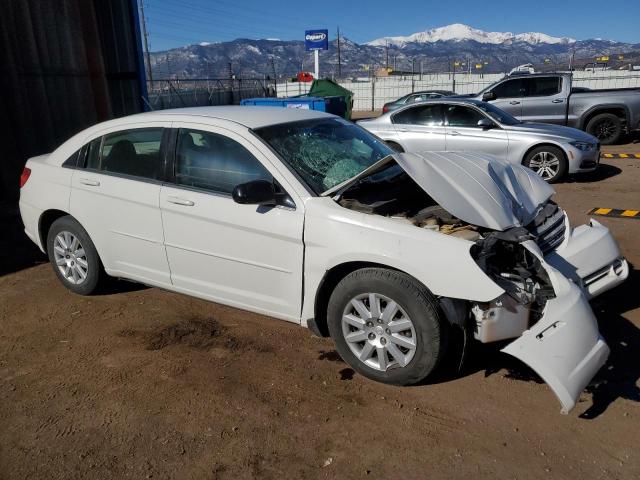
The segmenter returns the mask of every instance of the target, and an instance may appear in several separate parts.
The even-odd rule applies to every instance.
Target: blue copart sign
[[[328,29],[321,29],[319,30],[305,30],[305,47],[306,51],[323,50],[328,50]]]

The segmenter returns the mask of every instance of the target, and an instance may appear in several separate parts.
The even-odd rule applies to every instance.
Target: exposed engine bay
[[[344,207],[364,213],[385,216],[398,221],[410,223],[418,227],[427,229],[473,241],[481,238],[480,229],[454,216],[441,206],[412,180],[406,173],[401,173],[387,180],[361,183],[345,192],[337,202]]]
[[[421,228],[475,242],[469,251],[481,269],[506,292],[503,296],[489,303],[466,305],[466,318],[456,320],[463,324],[470,318],[473,324],[475,338],[484,343],[517,337],[540,319],[548,299],[554,298],[554,292],[547,274],[539,260],[521,244],[529,240],[535,241],[544,252],[556,247],[564,237],[564,213],[554,202],[548,201],[540,209],[537,215],[527,227],[513,227],[504,231],[497,231],[471,224],[454,216],[432,198],[405,173],[400,171],[390,175],[373,174],[370,182],[365,180],[344,191],[337,199],[340,206],[364,213],[383,216]],[[547,234],[549,230],[552,234],[551,239]]]

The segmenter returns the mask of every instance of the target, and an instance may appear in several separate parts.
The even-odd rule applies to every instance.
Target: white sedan
[[[554,190],[530,170],[482,155],[449,153],[413,154],[397,153],[360,127],[325,113],[262,107],[209,107],[144,113],[101,123],[77,134],[52,153],[28,160],[22,176],[20,208],[27,235],[48,255],[57,276],[66,287],[79,294],[92,294],[108,274],[302,324],[320,335],[331,335],[342,358],[361,374],[376,380],[399,385],[417,383],[429,375],[444,357],[453,328],[482,342],[512,339],[504,350],[530,365],[553,389],[566,412],[573,407],[582,389],[604,363],[609,351],[599,332],[588,299],[624,281],[629,269],[609,231],[595,221],[572,230],[562,209],[550,200]]]

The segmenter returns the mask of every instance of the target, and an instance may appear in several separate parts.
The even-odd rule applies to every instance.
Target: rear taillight
[[[389,109],[390,108],[386,105],[384,105],[382,111],[383,113],[387,113]]]
[[[24,186],[27,182],[29,178],[31,173],[31,169],[26,167],[24,167],[23,171],[20,177],[20,188],[24,187]]]

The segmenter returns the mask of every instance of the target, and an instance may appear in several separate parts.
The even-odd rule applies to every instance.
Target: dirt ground
[[[563,416],[552,391],[527,368],[490,345],[475,347],[462,373],[455,377],[442,375],[429,384],[407,388],[379,385],[356,374],[339,359],[330,340],[317,338],[298,326],[152,288],[119,282],[108,293],[93,297],[78,297],[63,288],[42,256],[22,233],[15,210],[4,206],[0,226],[0,479],[229,478],[402,478],[625,479],[640,478],[640,273],[634,269],[627,283],[593,303],[603,332],[612,350],[609,361],[569,415]],[[605,159],[599,172],[558,185],[557,201],[567,209],[574,226],[588,220],[587,211],[594,207],[640,209],[640,159]],[[613,231],[629,261],[640,266],[640,220],[598,218]],[[606,150],[640,152],[640,143]]]

